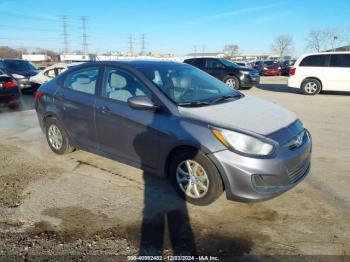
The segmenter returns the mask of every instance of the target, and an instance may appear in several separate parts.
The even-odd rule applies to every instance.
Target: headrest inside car
[[[109,79],[109,84],[111,88],[120,89],[125,88],[127,84],[127,80],[122,76],[116,73],[111,73]]]

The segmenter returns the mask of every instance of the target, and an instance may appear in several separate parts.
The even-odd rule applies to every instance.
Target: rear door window
[[[349,67],[350,69],[350,54],[333,54],[335,55],[331,55],[330,66],[331,67]]]
[[[219,69],[224,68],[223,64],[217,60],[215,59],[207,59],[206,63],[206,67],[210,69]]]
[[[95,94],[96,86],[99,70],[96,66],[91,68],[86,68],[75,71],[67,75],[64,81],[64,87],[70,89],[81,92],[89,94]]]
[[[326,59],[328,55],[312,55],[304,58],[301,62],[299,66],[310,67],[324,67],[325,65]]]
[[[193,59],[191,63],[191,65],[195,66],[199,68],[201,68],[205,67],[205,59]]]

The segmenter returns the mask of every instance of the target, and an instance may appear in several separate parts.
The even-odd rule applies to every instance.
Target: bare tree
[[[7,46],[0,46],[0,58],[20,58],[21,54],[21,51],[16,49],[11,48]]]
[[[232,44],[225,45],[223,50],[225,54],[226,52],[226,54],[231,57],[235,55],[238,51],[239,50],[239,46],[235,44],[231,43]]]
[[[317,52],[320,52],[324,50],[325,42],[326,38],[325,37],[324,31],[318,30],[311,30],[308,35],[307,40],[306,38],[307,43],[307,47],[305,47],[309,50]]]
[[[281,58],[286,55],[292,52],[293,48],[293,40],[292,36],[288,35],[279,35],[274,41],[271,46],[272,51],[277,53],[279,56]]]
[[[350,27],[349,27],[345,29],[343,33],[344,36],[343,41],[344,39],[344,44],[349,46],[347,49],[347,51],[350,51]]]
[[[328,48],[332,49],[333,50],[338,47],[340,43],[343,42],[343,36],[340,32],[339,28],[334,27],[332,28],[328,28],[324,30],[324,32]]]

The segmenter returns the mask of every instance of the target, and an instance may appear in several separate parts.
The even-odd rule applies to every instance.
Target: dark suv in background
[[[185,63],[189,64],[198,68],[204,71],[222,81],[228,86],[235,89],[246,88],[250,88],[255,85],[259,84],[260,80],[259,72],[257,70],[249,68],[239,66],[235,63],[225,59],[221,58],[193,58],[184,60]]]
[[[28,61],[24,60],[11,58],[12,59],[0,59],[0,69],[8,75],[12,76],[17,82],[20,89],[30,89],[33,87],[32,86],[29,80],[30,77],[35,75],[40,71],[35,65]]]

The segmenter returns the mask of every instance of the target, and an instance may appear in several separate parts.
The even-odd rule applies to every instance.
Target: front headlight
[[[240,73],[245,75],[249,75],[249,71],[240,71]]]
[[[274,150],[274,146],[268,143],[264,142],[257,138],[244,134],[228,130],[220,129],[211,129],[216,138],[228,148],[231,148],[237,151],[245,154],[262,156],[266,156],[271,154]]]

